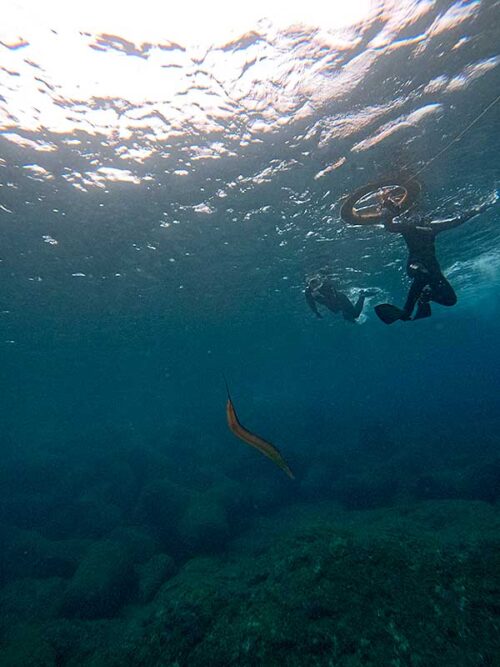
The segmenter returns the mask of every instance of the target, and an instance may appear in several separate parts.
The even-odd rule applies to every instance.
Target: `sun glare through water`
[[[26,130],[46,129],[57,132],[70,132],[75,129],[129,135],[141,122],[135,117],[124,123],[120,116],[134,107],[146,106],[161,126],[163,117],[181,123],[193,110],[187,111],[192,98],[205,116],[218,107],[216,95],[224,91],[229,98],[237,76],[240,63],[234,63],[227,52],[253,41],[251,55],[252,64],[257,63],[261,79],[275,67],[275,58],[270,58],[266,41],[257,38],[259,24],[273,31],[313,29],[314,33],[336,34],[338,42],[343,30],[373,14],[377,9],[373,0],[357,0],[348,4],[339,2],[326,4],[318,0],[307,3],[266,2],[262,0],[237,6],[227,0],[210,3],[191,2],[179,3],[172,10],[170,4],[151,0],[141,3],[141,12],[137,11],[136,3],[105,3],[94,0],[85,3],[83,12],[75,12],[66,3],[54,0],[41,4],[32,0],[12,2],[0,28],[0,42],[9,49],[3,55],[3,76],[8,102],[0,110],[0,128],[10,132],[14,124]],[[184,95],[186,103],[175,99]],[[86,104],[92,100],[99,100],[99,104]],[[164,113],[166,105],[171,111]]]
[[[219,210],[222,200],[231,209],[230,192],[237,198],[276,182],[286,173],[292,180],[297,169],[311,169],[311,180],[320,190],[325,182],[344,183],[357,170],[372,169],[411,144],[411,154],[403,159],[418,165],[428,159],[433,140],[446,140],[446,119],[459,113],[465,126],[492,100],[487,94],[471,97],[469,91],[492,80],[500,58],[487,40],[481,48],[473,34],[492,28],[481,2],[452,2],[444,5],[428,0],[277,1],[261,0],[240,4],[228,1],[168,3],[146,0],[141,3],[89,0],[77,11],[63,0],[9,0],[0,25],[0,133],[5,146],[18,150],[26,179],[69,185],[84,192],[120,181],[136,186],[185,181],[201,195],[193,209],[196,214]],[[211,171],[216,163],[221,172],[215,181]],[[173,202],[176,220],[183,204]],[[253,217],[246,211],[243,220]]]

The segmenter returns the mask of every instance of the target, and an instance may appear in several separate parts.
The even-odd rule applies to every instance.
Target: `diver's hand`
[[[478,215],[484,212],[496,204],[498,200],[498,196],[496,193],[485,201],[478,205],[472,208],[472,215]]]

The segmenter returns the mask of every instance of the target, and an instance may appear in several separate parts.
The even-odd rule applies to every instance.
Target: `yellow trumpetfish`
[[[239,438],[246,443],[255,448],[270,459],[292,479],[295,479],[294,475],[281,454],[277,448],[259,436],[249,431],[242,426],[238,419],[228,388],[227,381],[225,381],[227,393],[226,414],[229,428],[235,436]]]

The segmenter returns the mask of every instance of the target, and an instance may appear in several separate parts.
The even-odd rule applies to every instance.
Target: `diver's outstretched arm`
[[[432,230],[435,234],[452,229],[461,225],[466,222],[470,219],[477,214],[470,211],[451,218],[434,220],[430,221],[428,225]]]
[[[385,230],[394,233],[402,233],[408,230],[409,224],[405,222],[400,221],[394,222],[395,218],[389,218],[383,219],[383,222]]]
[[[386,231],[394,233],[400,233],[406,231],[408,224],[399,220],[396,223],[395,220],[401,213],[400,209],[391,202],[386,200],[383,203],[380,213],[380,217]]]
[[[459,226],[476,216],[484,212],[496,203],[496,200],[485,202],[455,217],[441,220],[435,220],[430,222],[429,225],[436,234]]]
[[[308,305],[313,312],[318,318],[322,318],[322,316],[318,309],[315,301],[312,295],[310,288],[306,288],[305,291],[305,297]]]

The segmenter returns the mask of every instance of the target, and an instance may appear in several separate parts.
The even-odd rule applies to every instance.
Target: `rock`
[[[139,580],[138,587],[138,601],[145,604],[152,600],[155,595],[164,582],[172,575],[175,570],[175,564],[173,558],[165,554],[157,554],[145,563],[137,567],[137,571]]]
[[[4,567],[7,578],[11,579],[25,577],[41,578],[48,577],[70,577],[75,571],[82,554],[88,546],[88,541],[71,539],[56,541],[48,540],[35,531],[15,531],[4,553]]]
[[[411,665],[415,667],[436,667],[442,665],[496,665],[498,653],[498,601],[500,562],[497,527],[491,534],[497,536],[491,545],[452,543],[436,539],[436,534],[421,533],[418,524],[403,521],[398,511],[339,512],[333,505],[333,520],[329,521],[330,507],[323,507],[317,516],[307,508],[289,513],[295,523],[283,531],[283,517],[269,519],[274,539],[260,554],[227,559],[227,552],[221,557],[195,558],[185,564],[172,582],[164,584],[143,616],[142,634],[131,638],[129,631],[124,636],[121,660],[116,648],[113,663],[103,650],[101,665],[147,665],[151,667],[180,664],[192,667],[227,665],[250,667],[257,665],[332,665],[348,667],[363,665]],[[470,514],[486,524],[499,513],[493,507],[476,504]],[[465,506],[461,504],[454,511],[458,522]],[[438,512],[438,503],[429,508],[429,514]]]
[[[108,540],[102,540],[92,545],[78,567],[66,590],[62,601],[61,610],[62,615],[69,617],[77,617],[90,619],[108,617],[115,614],[134,589],[135,579],[133,568],[133,560],[128,549],[121,544]]]
[[[122,544],[127,550],[134,564],[146,561],[152,557],[158,549],[158,543],[156,539],[150,535],[147,531],[140,527],[134,526],[123,526],[115,529],[110,533],[108,537],[111,541]]]
[[[6,667],[56,667],[58,663],[56,653],[54,649],[48,641],[44,638],[42,629],[37,626],[23,625],[16,628],[9,640],[0,648],[0,664]]]
[[[41,626],[45,638],[55,650],[57,658],[56,667],[130,667],[134,664],[133,660],[125,663],[112,660],[115,645],[119,643],[119,637],[129,642],[134,635],[134,625],[141,622],[134,617],[130,622],[120,618],[92,620],[58,618],[46,622]],[[101,652],[104,647],[106,655],[102,656]],[[30,664],[25,667],[36,667],[36,664]]]
[[[0,632],[1,636],[17,623],[22,621],[29,622],[35,619],[39,622],[56,616],[66,585],[66,581],[58,577],[40,579],[30,578],[17,579],[6,584],[0,591]]]

